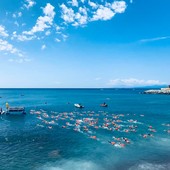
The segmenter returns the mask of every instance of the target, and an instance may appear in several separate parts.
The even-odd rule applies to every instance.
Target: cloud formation
[[[42,9],[43,15],[39,16],[30,30],[22,30],[21,34],[16,31],[13,32],[11,36],[12,38],[10,39],[14,40],[16,39],[20,41],[30,41],[36,39],[38,40],[43,39],[50,35],[55,35],[54,40],[60,40],[59,43],[62,38],[65,42],[66,38],[64,36],[67,28],[69,27],[67,26],[80,27],[78,26],[83,27],[87,25],[89,22],[99,21],[97,20],[104,21],[109,20],[113,18],[117,13],[124,13],[126,9],[127,6],[125,1],[124,0],[116,1],[118,0],[111,2],[113,3],[108,3],[107,1],[103,1],[99,2],[90,0],[71,0],[61,4],[59,3],[54,6],[52,4],[48,3],[47,3],[45,7],[39,7]],[[25,0],[25,2],[24,6],[28,9],[32,7],[36,4],[35,1],[31,0]],[[24,12],[20,12],[15,12],[13,15],[14,18],[22,17]],[[2,26],[1,28],[0,26],[1,35],[2,34],[7,36],[7,32],[3,32],[5,31]],[[18,26],[21,25],[18,21],[13,22]],[[57,18],[55,21],[55,15],[57,11]]]
[[[165,36],[163,37],[159,37],[147,39],[143,39],[139,41],[143,43],[144,43],[158,41],[163,40],[170,39],[170,36]]]
[[[19,50],[16,48],[11,44],[7,41],[5,40],[0,39],[0,51],[2,51],[13,54],[18,55],[16,56],[22,57],[23,55],[20,50]]]
[[[46,49],[46,45],[44,45],[46,44],[42,45],[41,50],[42,50]]]
[[[13,54],[9,56],[13,58],[11,58],[7,61],[21,63],[31,61],[30,59],[25,56],[24,57],[24,53],[15,47],[13,46],[15,45],[13,45],[7,41],[0,38],[0,52],[2,52],[6,55],[11,54]]]
[[[32,7],[36,4],[36,2],[32,0],[25,0],[24,8],[25,7],[28,9]]]
[[[110,80],[109,85],[113,87],[133,87],[137,86],[135,87],[146,86],[159,85],[163,85],[167,84],[165,82],[161,82],[158,80],[146,80],[131,78],[127,79],[114,79]]]
[[[115,14],[111,8],[100,5],[96,12],[94,12],[94,14],[92,18],[91,17],[91,21],[104,20],[110,20]]]
[[[66,24],[70,24],[73,26],[82,26],[87,24],[88,22],[102,20],[104,21],[112,19],[117,13],[124,13],[126,9],[127,6],[125,1],[115,1],[112,3],[105,2],[101,4],[96,3],[89,0],[85,7],[84,5],[79,7],[77,3],[75,6],[75,1],[73,6],[73,3],[64,4],[60,5],[61,11],[61,17],[64,21]],[[77,8],[74,7],[76,6]],[[83,3],[84,4],[84,0]]]
[[[5,27],[1,25],[0,26],[0,36],[3,37],[8,37],[9,35],[5,29]]]
[[[47,4],[43,9],[44,16],[42,16],[38,17],[37,21],[34,27],[29,31],[24,31],[23,34],[28,35],[34,35],[35,33],[44,31],[46,28],[50,28],[52,26],[54,17],[55,16],[54,7],[55,6],[53,6],[49,3],[47,3]]]
[[[52,5],[51,2],[46,4],[45,6],[39,6],[39,9],[41,9],[42,14],[37,16],[34,24],[30,27],[29,23],[24,22],[25,13],[26,11],[28,15],[28,10],[36,4],[38,8],[38,2],[34,0],[22,0],[22,6],[10,16],[13,21],[14,27],[12,27],[7,31],[6,27],[0,24],[0,50],[3,51],[20,56],[22,55],[20,51],[11,44],[14,44],[16,40],[20,42],[26,41],[39,40],[45,39],[48,37],[53,38],[54,42],[66,41],[68,37],[67,30],[70,26],[73,27],[83,27],[87,26],[89,22],[99,21],[104,21],[112,19],[116,14],[125,12],[127,6],[125,0],[116,0],[111,2],[107,2],[106,0],[99,1],[95,0],[70,0],[63,3],[58,2]],[[37,15],[37,11],[34,15],[30,12],[31,16]],[[46,49],[45,48],[42,43],[42,49]],[[10,44],[12,40],[14,43]],[[12,29],[17,28],[18,29]],[[57,12],[57,17],[56,15]]]

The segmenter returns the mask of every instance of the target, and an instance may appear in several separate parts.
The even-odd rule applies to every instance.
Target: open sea
[[[11,107],[16,106],[24,106],[26,109],[26,115],[0,115],[0,170],[170,170],[170,95],[155,95],[141,94],[145,89],[0,89],[0,106],[5,110],[5,103],[8,102]],[[80,103],[85,107],[81,109],[73,107],[75,103]],[[100,104],[104,102],[108,103],[108,107],[101,107]]]

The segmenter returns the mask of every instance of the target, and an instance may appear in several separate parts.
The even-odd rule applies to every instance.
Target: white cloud
[[[47,16],[48,16],[53,19],[55,15],[54,9],[54,5],[53,7],[50,3],[47,3],[46,7],[44,8],[43,9],[44,14]]]
[[[61,35],[63,34],[63,30],[69,25],[76,26],[74,27],[82,26],[82,27],[86,26],[88,22],[96,21],[101,20],[108,20],[112,19],[115,15],[117,13],[122,13],[125,11],[126,7],[126,2],[122,0],[119,1],[117,0],[112,3],[108,3],[107,1],[103,1],[97,2],[93,0],[86,0],[88,1],[83,0],[77,1],[79,0],[71,0],[64,3],[66,4],[63,3],[59,5],[61,12],[61,17],[64,21],[57,23],[59,24],[54,23],[55,11],[55,7],[48,3],[46,5],[42,10],[43,10],[43,15],[39,16],[36,21],[36,22],[30,30],[26,30],[24,31],[19,35],[16,34],[12,36],[12,39],[16,38],[20,41],[27,41],[35,39],[39,40],[49,35],[54,31],[56,31],[56,34]],[[34,0],[26,0],[24,1],[28,4],[24,4],[27,9],[31,8],[31,7],[36,4]],[[12,15],[15,17],[21,17],[23,13],[19,12]],[[67,37],[60,37],[60,39],[62,39],[66,40]],[[20,25],[16,22],[14,23],[18,26]],[[56,29],[51,29],[54,28]]]
[[[130,79],[116,79],[110,80],[109,85],[113,87],[123,87],[121,86],[126,87],[133,87],[137,86],[135,87],[140,86],[138,87],[142,86],[146,86],[157,85],[162,85],[166,84],[165,82],[161,82],[158,80],[143,80],[132,78],[128,78]]]
[[[13,13],[12,16],[14,18],[21,17],[22,16],[22,12],[17,12],[19,13]]]
[[[78,1],[77,0],[74,0],[67,2],[72,4],[72,6],[78,7]]]
[[[88,3],[91,7],[95,9],[95,8],[99,7],[97,6],[99,5],[89,0]]]
[[[3,37],[8,37],[9,36],[7,32],[8,31],[6,31],[4,26],[0,25],[0,36]]]
[[[12,14],[12,17],[15,18],[17,17],[16,14]]]
[[[51,28],[53,24],[54,16],[55,16],[54,7],[49,3],[47,3],[47,4],[43,9],[44,16],[42,16],[38,17],[37,21],[34,27],[29,31],[24,31],[23,34],[26,35],[33,35],[38,32],[42,32],[47,28]]]
[[[41,50],[42,50],[46,49],[46,45],[42,45]]]
[[[9,53],[14,54],[20,57],[23,57],[23,55],[20,50],[19,50],[16,48],[11,44],[4,40],[0,39],[0,51],[8,52]]]
[[[125,1],[114,1],[111,6],[111,7],[114,11],[116,13],[124,13],[126,9],[127,6]]]
[[[91,17],[91,21],[104,20],[109,20],[116,14],[108,7],[106,7],[102,5],[101,4],[95,13],[94,11],[94,14],[92,18]]]
[[[47,36],[51,34],[51,32],[49,30],[45,32],[46,37]]]
[[[62,28],[60,26],[56,25],[56,31],[60,31]]]
[[[120,1],[114,1],[113,3],[109,3],[105,1],[102,1],[101,4],[99,4],[90,0],[88,0],[87,3],[86,8],[84,5],[79,7],[76,5],[74,5],[76,1],[71,1],[71,5],[72,4],[70,7],[70,2],[67,3],[67,7],[64,3],[61,5],[60,4],[61,12],[61,17],[64,21],[65,24],[70,24],[73,26],[83,26],[87,24],[88,22],[92,21],[105,20],[109,20],[113,18],[116,13],[121,13],[125,12],[127,5],[126,7],[126,2],[122,0]],[[74,6],[78,7],[75,9],[76,8],[71,7]],[[84,0],[80,2],[84,3]]]
[[[74,10],[72,8],[68,8],[65,4],[61,4],[63,5],[60,5],[62,12],[62,16],[60,17],[64,19],[63,20],[67,23],[69,23],[74,22],[75,14],[74,15]]]
[[[21,17],[22,15],[22,13],[20,11],[18,14],[18,17]]]
[[[167,36],[163,37],[159,37],[147,39],[144,39],[140,40],[140,42],[145,43],[146,42],[150,42],[162,40],[170,39],[170,36]]]
[[[75,13],[73,9],[72,8],[68,8],[65,4],[63,4],[60,6],[62,10],[62,16],[61,16],[65,22],[66,23],[72,23],[73,26],[77,26],[84,25],[86,24],[88,19],[87,10],[84,6],[84,9],[83,7],[79,7],[78,10],[79,11]]]
[[[82,3],[86,2],[84,1],[86,0],[81,0]]]
[[[84,6],[84,8],[80,7],[79,10],[75,15],[75,21],[73,25],[75,26],[84,25],[86,24],[88,19],[87,10]]]
[[[12,39],[11,37],[12,40],[15,38],[19,40],[20,41],[29,41],[34,39],[37,37],[34,35],[27,36],[25,35],[17,35],[16,31],[14,31],[12,35]]]
[[[62,34],[62,37],[65,42],[68,37],[68,35]]]
[[[61,42],[61,40],[57,38],[55,38],[56,43],[57,42]]]
[[[30,62],[31,60],[27,58],[23,57],[24,58],[12,58],[7,61],[11,62],[22,63],[26,62]]]
[[[3,54],[13,54],[12,57],[14,58],[11,58],[7,61],[20,63],[32,61],[30,59],[23,55],[23,52],[22,52],[15,47],[7,41],[0,39],[0,53],[1,51],[5,53]]]
[[[19,27],[19,23],[16,21],[13,23],[18,27]]]
[[[32,0],[25,0],[26,4],[23,5],[28,9],[32,7],[36,4],[36,2]]]

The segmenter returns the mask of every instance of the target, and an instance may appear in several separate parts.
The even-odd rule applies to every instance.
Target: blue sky
[[[170,1],[168,0],[106,0],[72,0],[68,1],[58,0],[16,0],[15,3],[11,0],[0,0],[0,87],[45,87],[49,88],[60,87],[66,88],[73,87],[134,87],[166,84],[170,83],[169,75],[170,71]]]

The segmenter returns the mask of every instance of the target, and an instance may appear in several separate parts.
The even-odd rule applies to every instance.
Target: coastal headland
[[[144,91],[144,94],[161,94],[170,95],[170,85],[166,88],[162,88],[158,90],[153,89]]]

